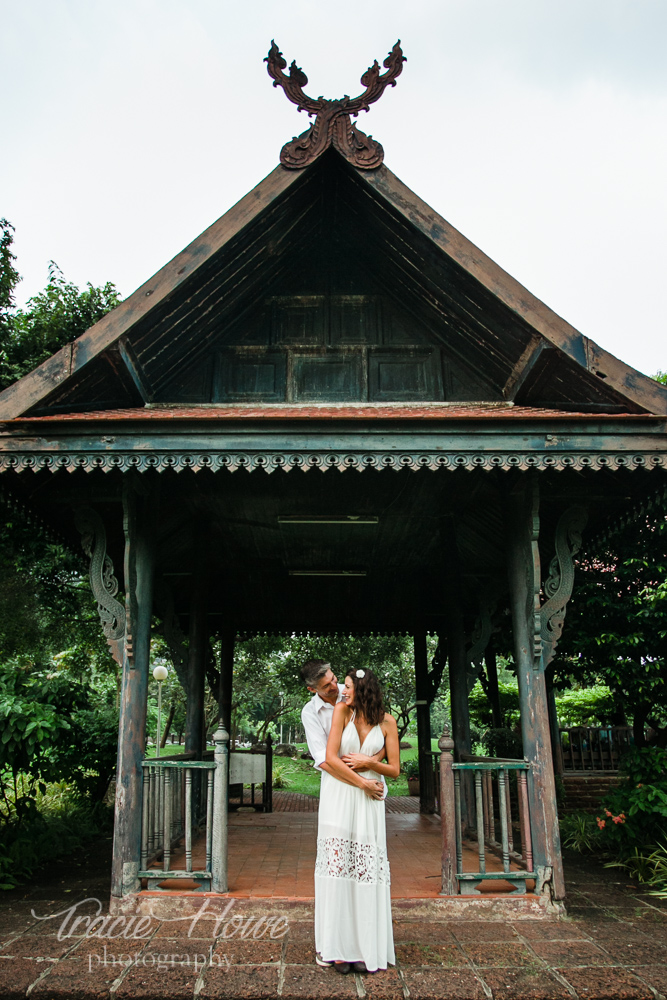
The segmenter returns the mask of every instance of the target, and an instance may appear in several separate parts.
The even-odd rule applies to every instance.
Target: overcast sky
[[[262,61],[274,36],[289,63],[294,58],[309,76],[308,94],[335,97],[360,93],[359,77],[374,58],[381,61],[399,36],[408,61],[396,86],[358,124],[384,144],[386,164],[427,202],[558,313],[613,353],[648,374],[667,368],[665,304],[667,253],[667,0],[340,0],[336,2],[249,0],[0,0],[0,91],[3,153],[0,159],[0,212],[15,225],[21,302],[44,287],[50,258],[77,284],[113,281],[126,297],[275,167],[281,144],[307,127],[307,119],[271,84]]]

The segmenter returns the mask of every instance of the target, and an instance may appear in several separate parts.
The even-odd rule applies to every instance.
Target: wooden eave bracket
[[[128,374],[135,388],[142,400],[144,404],[154,402],[154,391],[146,374],[144,369],[138,359],[131,344],[126,336],[121,336],[117,343],[118,352],[124,364]]]

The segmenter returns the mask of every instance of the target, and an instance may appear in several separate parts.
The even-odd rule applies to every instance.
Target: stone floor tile
[[[0,997],[4,1000],[15,1000],[15,998],[24,998],[26,990],[30,985],[36,981],[45,970],[44,963],[33,960],[0,958]]]
[[[368,996],[374,1000],[404,1000],[404,990],[401,978],[395,968],[389,968],[385,970],[380,970],[373,974],[362,974],[363,987]]]
[[[301,1000],[339,998],[343,1000],[356,1000],[357,994],[355,975],[341,975],[331,968],[325,969],[318,966],[301,966],[289,965],[285,966],[282,993],[283,1000]]]
[[[212,964],[255,965],[273,964],[281,961],[282,941],[261,940],[257,941],[231,940],[232,941],[219,940],[213,950]]]
[[[451,932],[452,925],[433,921],[394,920],[394,942],[427,943],[441,943],[452,942],[454,939]]]
[[[54,963],[47,976],[34,987],[31,996],[43,1000],[103,1000],[108,1000],[109,989],[122,970],[96,961],[96,957],[92,954],[82,958],[67,958]]]
[[[115,1000],[157,1000],[162,997],[166,1000],[188,1000],[194,996],[194,989],[199,973],[193,966],[183,965],[173,965],[166,969],[134,967],[125,976],[114,994]]]
[[[481,968],[490,967],[523,967],[533,965],[539,965],[532,952],[524,945],[520,943],[504,942],[497,943],[491,942],[465,942],[463,947],[465,952],[476,966]]]
[[[207,969],[199,997],[203,1000],[215,998],[225,998],[225,1000],[266,1000],[277,996],[279,970],[278,966],[234,966],[229,969],[214,967]]]
[[[564,920],[537,920],[522,920],[512,921],[512,926],[522,937],[531,942],[536,940],[549,941],[557,941],[579,939],[583,938],[589,932],[584,922],[576,922]]]
[[[464,921],[450,922],[449,926],[454,935],[461,943],[474,942],[489,942],[516,941],[516,937],[511,924],[504,921],[489,920],[485,921]]]
[[[306,941],[314,943],[314,924],[312,920],[304,921],[295,920],[295,921],[290,920],[286,937],[290,941]]]
[[[59,941],[56,935],[37,935],[29,936],[25,934],[5,944],[0,953],[1,955],[15,958],[50,959],[57,959],[78,943],[78,939],[65,939]]]
[[[443,970],[407,968],[403,971],[403,978],[408,988],[411,1000],[444,1000],[485,1000],[486,995],[479,978],[467,970]]]
[[[462,950],[453,942],[444,944],[434,943],[428,944],[406,943],[395,943],[396,957],[401,965],[422,966],[437,966],[452,967],[468,965],[468,961]]]
[[[575,969],[570,968],[561,970],[561,974],[572,986],[579,997],[588,1000],[653,1000],[654,996],[650,989],[641,982],[635,975],[628,971],[620,968],[591,968]]]
[[[580,940],[578,941],[554,942],[531,942],[531,946],[537,955],[550,965],[557,967],[588,966],[598,966],[608,964],[610,959],[598,946],[590,942]]]
[[[667,996],[667,965],[662,964],[660,965],[648,965],[637,968],[633,970],[640,979],[654,987],[662,995]]]
[[[285,960],[286,964],[295,965],[312,965],[316,964],[316,953],[314,943],[309,941],[288,941],[286,945],[285,954]]]
[[[546,970],[534,971],[530,969],[496,969],[484,969],[483,975],[486,983],[491,989],[495,998],[507,998],[507,1000],[570,1000],[571,995],[564,985],[557,980]]]
[[[596,944],[608,954],[614,964],[632,965],[655,964],[667,964],[667,946],[661,942],[644,935],[640,936],[630,933],[626,935],[595,937]]]

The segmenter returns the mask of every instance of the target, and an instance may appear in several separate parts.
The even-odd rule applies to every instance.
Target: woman
[[[396,722],[384,709],[382,693],[376,677],[370,670],[350,670],[346,675],[343,700],[335,706],[325,759],[330,773],[322,772],[315,877],[315,928],[316,948],[323,963],[334,963],[338,972],[373,972],[395,962],[390,899],[390,876],[386,850],[385,810],[386,776],[397,777],[400,770],[399,743]],[[387,763],[379,763],[376,756],[383,748]]]

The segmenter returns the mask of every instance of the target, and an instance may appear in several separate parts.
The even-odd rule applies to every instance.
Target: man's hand
[[[371,756],[360,753],[353,753],[342,756],[342,761],[354,771],[369,770],[376,761],[376,756]]]
[[[365,793],[372,799],[381,800],[384,796],[384,786],[382,782],[371,779],[366,781],[364,789]]]

